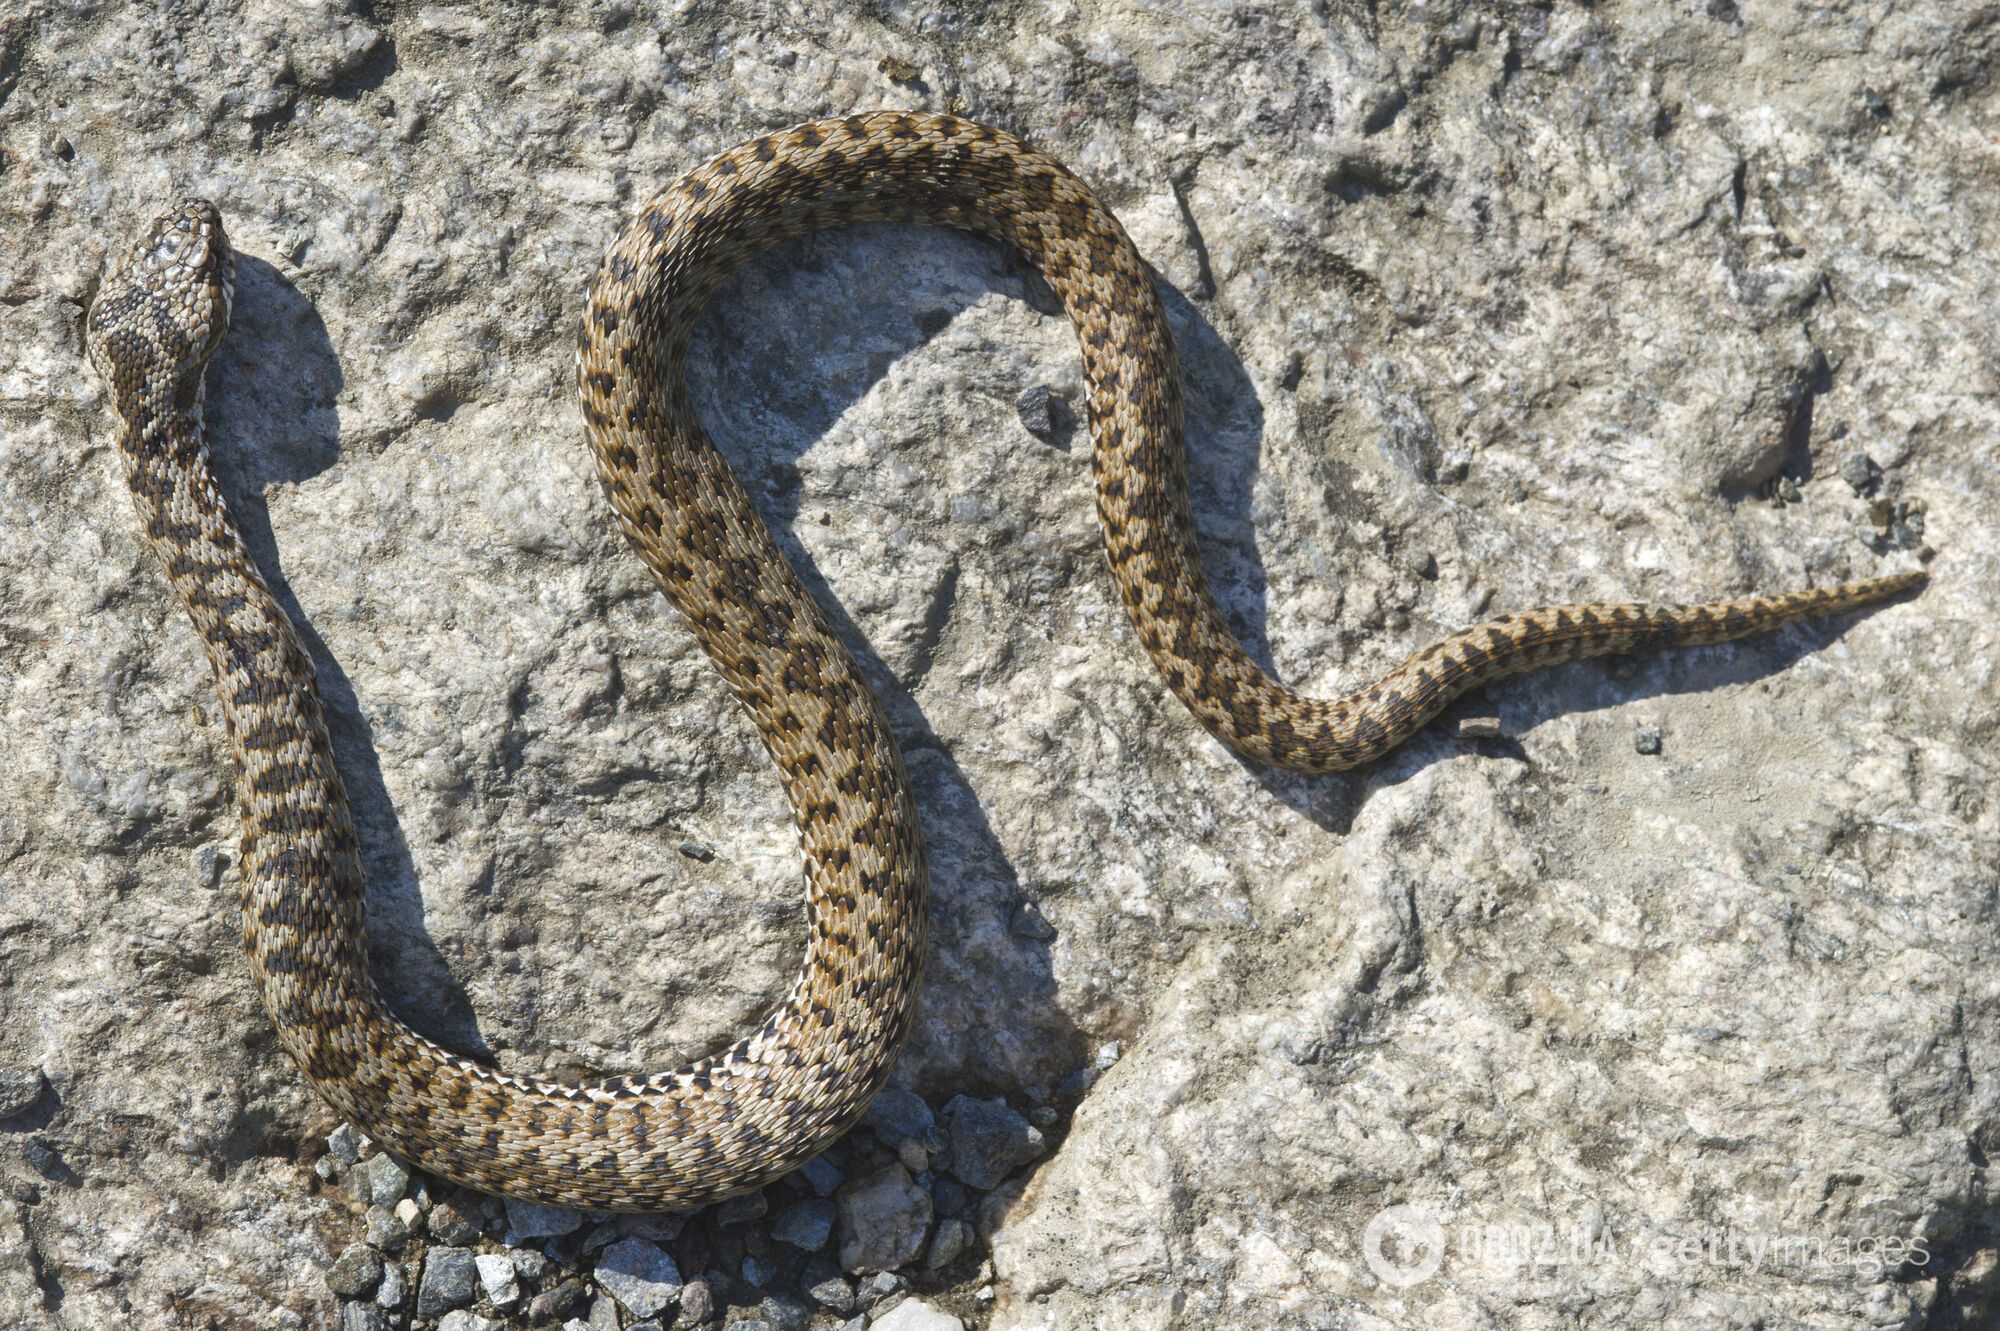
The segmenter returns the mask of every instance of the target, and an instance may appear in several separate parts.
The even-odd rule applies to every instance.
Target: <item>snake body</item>
[[[202,426],[203,369],[229,321],[233,261],[216,208],[190,199],[157,220],[103,287],[89,317],[89,344],[123,423],[119,454],[146,531],[205,646],[226,723],[240,809],[243,938],[253,978],[284,1047],[335,1110],[419,1166],[486,1192],[602,1211],[684,1209],[754,1188],[804,1163],[854,1123],[886,1078],[910,1027],[926,942],[927,869],[910,785],[880,705],[695,418],[682,383],[694,317],[727,274],[749,256],[790,235],[865,219],[906,219],[966,228],[1011,244],[1039,268],[1076,326],[1087,387],[1096,495],[1110,571],[1142,643],[1172,690],[1221,742],[1256,760],[1315,772],[1353,767],[1388,753],[1465,690],[1531,667],[1593,655],[1719,641],[1880,600],[1921,584],[1921,572],[1784,595],[1682,607],[1612,604],[1537,609],[1480,625],[1426,648],[1352,696],[1306,699],[1267,677],[1229,632],[1205,584],[1187,504],[1177,359],[1152,278],[1116,218],[1062,165],[1003,132],[945,115],[887,112],[809,123],[741,145],[696,168],[644,206],[614,243],[589,290],[577,357],[583,412],[602,481],[625,534],[753,720],[781,771],[803,842],[810,941],[792,990],[758,1030],[721,1053],[670,1073],[567,1085],[512,1076],[455,1054],[413,1032],[386,1008],[364,964],[363,875],[307,652],[260,576],[211,473]]]

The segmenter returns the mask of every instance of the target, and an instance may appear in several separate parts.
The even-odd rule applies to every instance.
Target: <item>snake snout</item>
[[[205,199],[185,198],[155,219],[101,289],[90,322],[93,355],[102,363],[108,354],[114,369],[150,362],[178,378],[204,364],[226,333],[233,298],[234,258],[217,208]]]

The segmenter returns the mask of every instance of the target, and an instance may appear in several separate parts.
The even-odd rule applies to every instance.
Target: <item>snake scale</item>
[[[1350,768],[1387,754],[1464,691],[1531,667],[1593,655],[1720,641],[1884,599],[1922,583],[1920,571],[1792,594],[1691,606],[1581,605],[1517,613],[1445,638],[1344,699],[1302,698],[1266,676],[1231,635],[1205,584],[1186,498],[1178,361],[1152,278],[1118,221],[1068,169],[1006,133],[945,115],[885,111],[805,124],[745,143],[696,168],[644,206],[613,244],[589,289],[577,356],[582,407],[602,482],[624,532],[756,725],[781,772],[804,846],[809,944],[797,982],[760,1028],[720,1054],[668,1073],[563,1085],[511,1076],[455,1054],[413,1032],[386,1008],[364,964],[363,875],[307,652],[255,566],[210,469],[202,421],[205,365],[229,322],[234,262],[214,206],[186,200],[156,221],[102,288],[87,323],[91,352],[116,399],[124,473],[150,539],[205,646],[226,723],[240,809],[243,938],[253,978],[283,1045],[333,1109],[421,1168],[491,1193],[602,1211],[684,1209],[752,1189],[799,1166],[852,1126],[886,1078],[910,1027],[926,942],[927,868],[910,785],[882,709],[695,417],[682,381],[695,316],[731,269],[784,237],[866,219],[902,219],[966,228],[1012,245],[1041,271],[1077,329],[1087,390],[1096,495],[1110,571],[1142,644],[1172,690],[1220,741],[1251,759],[1313,772]]]

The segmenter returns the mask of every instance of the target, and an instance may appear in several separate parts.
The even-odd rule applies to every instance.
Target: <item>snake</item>
[[[564,1082],[512,1075],[422,1037],[389,1009],[365,964],[364,885],[358,845],[306,649],[257,567],[213,473],[203,426],[205,368],[230,322],[235,260],[216,206],[185,198],[153,222],[101,284],[86,323],[88,347],[121,422],[117,451],[146,536],[200,637],[225,723],[239,815],[242,938],[250,975],[282,1047],[333,1111],[415,1166],[479,1192],[592,1211],[682,1211],[755,1189],[803,1165],[851,1128],[889,1077],[911,1027],[926,953],[929,880],[915,797],[883,707],[695,415],[683,377],[695,317],[731,270],[777,242],[814,230],[879,219],[967,229],[1011,246],[1039,271],[1074,326],[1081,356],[1096,503],[1108,569],[1140,643],[1168,688],[1221,743],[1251,761],[1314,773],[1356,768],[1389,754],[1465,691],[1534,667],[1599,655],[1724,641],[1885,600],[1923,585],[1922,570],[1782,594],[1688,605],[1582,604],[1514,612],[1442,638],[1343,698],[1304,697],[1270,677],[1236,639],[1206,583],[1188,502],[1179,363],[1154,276],[1111,211],[1060,162],[1005,131],[945,114],[887,110],[803,123],[716,154],[644,204],[612,243],[586,292],[575,363],[585,431],[616,522],[756,728],[781,776],[803,850],[807,944],[798,977],[760,1026],[722,1051],[669,1072]]]

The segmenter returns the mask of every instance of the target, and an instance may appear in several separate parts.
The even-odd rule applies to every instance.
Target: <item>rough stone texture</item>
[[[921,1250],[933,1212],[929,1194],[915,1184],[903,1166],[894,1164],[846,1184],[835,1196],[839,1214],[839,1262],[849,1272],[872,1272],[896,1267],[914,1259]]]
[[[635,1316],[650,1316],[669,1306],[679,1295],[683,1282],[675,1263],[654,1244],[638,1239],[626,1239],[607,1248],[596,1264],[598,1283]]]
[[[1283,0],[1180,6],[1097,0],[987,6],[210,4],[159,11],[19,0],[0,15],[0,1070],[48,1085],[0,1123],[0,1325],[331,1325],[341,1316],[319,1273],[362,1232],[349,1194],[311,1171],[332,1120],[275,1045],[237,953],[235,820],[217,714],[195,640],[134,528],[79,326],[106,258],[178,189],[218,197],[245,261],[208,415],[225,487],[314,650],[366,848],[375,970],[392,1002],[429,1035],[530,1072],[640,1073],[726,1044],[785,992],[802,943],[791,819],[754,737],[614,533],[582,446],[570,375],[579,291],[637,200],[703,154],[795,119],[882,105],[952,107],[1030,134],[1095,181],[1159,271],[1187,372],[1195,504],[1210,572],[1235,624],[1284,679],[1327,694],[1479,615],[1556,599],[1691,597],[1802,585],[1909,563],[1916,538],[1940,551],[1923,597],[1851,622],[1616,667],[1587,663],[1491,690],[1505,739],[1457,739],[1448,721],[1369,773],[1312,780],[1251,770],[1210,742],[1167,695],[1124,621],[1098,556],[1085,445],[1029,434],[1016,403],[1033,386],[1078,401],[1072,335],[1007,256],[970,238],[882,226],[794,242],[733,279],[697,333],[690,376],[703,418],[863,653],[910,759],[936,871],[936,952],[902,1082],[933,1099],[1048,1091],[1067,1114],[1024,1188],[976,1202],[1001,1327],[1983,1325],[2000,1291],[2000,1229],[1983,1168],[1995,1145],[1995,707],[2000,198],[1991,2],[1326,5]],[[1436,1208],[1449,1239],[1444,1278],[1397,1289],[1363,1262],[1360,1235],[1390,1200]],[[1921,1242],[1924,1263],[1660,1260],[1656,1248],[1713,1236]],[[1610,1260],[1475,1260],[1469,1237],[1497,1226],[1616,1241]],[[1075,1075],[1108,1040],[1124,1057]]]

